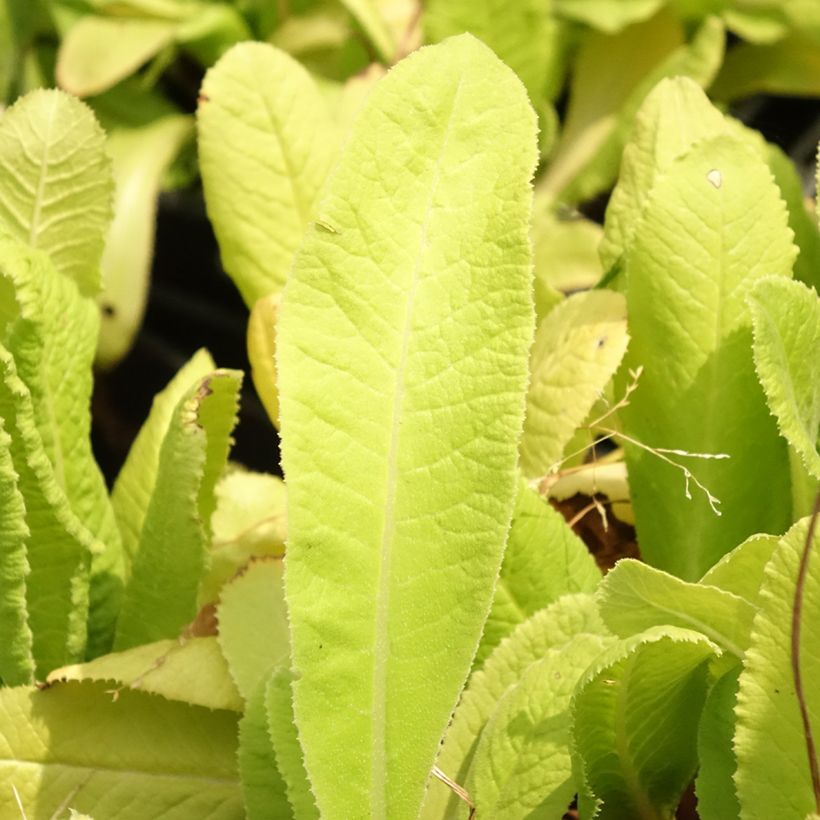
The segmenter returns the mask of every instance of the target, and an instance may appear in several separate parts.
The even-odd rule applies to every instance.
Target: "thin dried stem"
[[[440,769],[436,765],[432,769],[432,774],[449,788],[460,799],[469,807],[470,812],[467,820],[474,820],[476,811],[476,807],[469,794],[464,788],[449,777]]]

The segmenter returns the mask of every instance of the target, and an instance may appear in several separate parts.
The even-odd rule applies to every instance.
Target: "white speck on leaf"
[[[722,175],[720,171],[716,169],[712,169],[707,173],[706,178],[716,189],[720,189],[722,182]]]

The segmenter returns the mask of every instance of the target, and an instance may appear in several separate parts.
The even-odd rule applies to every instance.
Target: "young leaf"
[[[197,593],[206,562],[210,529],[209,522],[214,506],[214,486],[225,465],[236,415],[241,375],[238,371],[216,370],[196,384],[178,403],[160,450],[155,484],[145,514],[138,547],[118,620],[114,646],[119,650],[177,635],[196,615]]]
[[[0,164],[4,177],[0,192],[0,233],[6,233],[34,248],[46,251],[57,269],[76,281],[84,295],[93,295],[99,290],[100,280],[98,267],[111,215],[112,178],[109,160],[105,152],[105,137],[89,108],[76,99],[56,90],[38,90],[26,95],[5,112],[0,123]]]
[[[197,707],[138,692],[123,691],[115,702],[102,683],[58,683],[43,691],[19,687],[0,690],[0,758],[5,762],[0,771],[0,817],[19,817],[15,789],[28,818],[49,818],[64,810],[68,801],[74,809],[98,818],[111,817],[134,820],[152,817],[185,820],[195,817],[242,817],[242,802],[236,770],[236,713]]]
[[[325,181],[336,146],[336,134],[315,84],[305,69],[290,56],[265,43],[246,43],[235,46],[208,72],[203,83],[197,117],[200,164],[208,212],[218,239],[222,260],[249,308],[260,298],[281,289],[290,269],[294,254],[313,216],[318,195]]]
[[[741,597],[753,604],[757,603],[766,565],[770,559],[779,540],[778,536],[758,534],[751,536],[717,562],[701,579],[700,584],[718,587]]]
[[[248,355],[254,386],[272,423],[279,429],[279,399],[275,359],[276,353],[276,330],[282,294],[274,293],[258,300],[252,308],[248,324],[247,335]]]
[[[278,770],[286,785],[287,795],[293,814],[294,820],[319,820],[319,815],[305,769],[301,747],[294,718],[292,690],[292,675],[288,669],[282,667],[268,680],[266,691],[266,709],[269,731],[275,754]]]
[[[478,816],[491,817],[497,820],[522,820],[536,816],[561,817],[572,799],[576,789],[572,774],[569,710],[572,695],[579,678],[605,646],[605,640],[595,635],[579,635],[564,647],[550,650],[526,670],[520,680],[504,693],[480,737],[465,785],[475,804]]]
[[[528,231],[531,201],[529,182],[536,156],[535,117],[520,82],[489,50],[468,35],[416,52],[393,69],[371,93],[332,178],[315,227],[308,232],[287,285],[277,340],[283,443],[282,456],[289,496],[289,531],[286,588],[293,642],[295,712],[310,777],[322,816],[416,817],[440,739],[470,666],[491,601],[515,498],[516,440],[522,424],[527,358],[533,322]],[[346,720],[327,723],[327,711],[346,714]]]
[[[378,0],[341,0],[361,26],[383,61],[389,64],[397,57],[397,50],[398,44],[393,33],[385,20]]]
[[[737,767],[732,743],[735,729],[735,708],[740,667],[736,667],[722,676],[711,689],[705,703],[698,728],[698,749],[699,771],[696,781],[697,807],[700,820],[739,820],[740,808],[733,779]]]
[[[268,730],[268,717],[266,701],[267,681],[262,680],[246,703],[245,712],[239,723],[239,740],[238,763],[247,820],[267,820],[272,817],[281,820],[291,820],[294,816],[289,801],[285,783],[278,769],[276,757]]]
[[[736,710],[737,720],[734,743],[737,760],[735,779],[743,820],[762,820],[776,816],[803,817],[816,810],[815,792],[812,787],[806,732],[801,716],[801,705],[795,693],[795,663],[803,680],[802,702],[815,739],[820,721],[820,690],[816,685],[820,672],[820,647],[816,625],[820,620],[820,562],[817,551],[820,546],[820,538],[815,534],[808,558],[808,568],[800,590],[797,585],[799,568],[807,541],[809,521],[804,519],[792,527],[782,539],[766,569],[760,600],[760,611],[753,624],[751,642],[741,676]],[[802,627],[797,658],[792,655],[793,621],[794,617]]]
[[[121,128],[109,135],[107,148],[112,157],[116,189],[113,220],[107,235],[101,263],[103,293],[98,297],[102,309],[97,364],[104,368],[113,367],[129,350],[142,321],[146,300],[153,253],[157,202],[163,175],[193,131],[192,117],[170,114],[138,128]]]
[[[34,676],[34,662],[32,654],[32,637],[29,625],[26,604],[26,579],[29,569],[26,553],[26,542],[30,534],[25,522],[25,504],[18,485],[18,476],[14,469],[10,449],[11,441],[0,418],[0,636],[0,681],[9,686],[32,683]]]
[[[820,298],[815,291],[798,282],[775,278],[766,278],[756,283],[749,296],[754,332],[754,360],[757,373],[765,391],[770,409],[777,419],[780,432],[799,455],[807,469],[816,479],[820,479],[820,456],[817,445],[820,428]]]
[[[136,690],[212,709],[225,709],[242,712],[243,701],[234,683],[215,636],[206,636],[161,641],[136,647],[122,652],[111,653],[86,663],[62,667],[51,672],[46,680],[50,683],[65,681],[96,681],[117,684],[116,688],[110,687],[117,697],[122,690]]]
[[[749,631],[756,610],[752,604],[737,595],[718,588],[684,581],[633,559],[622,559],[607,575],[599,588],[596,598],[602,618],[610,631],[624,639],[654,626],[670,625],[700,632],[724,650],[742,659],[748,640]]]
[[[521,481],[504,557],[491,608],[474,664],[480,665],[505,636],[534,613],[569,593],[592,592],[601,579],[601,574],[584,543],[577,538],[562,516]]]
[[[627,299],[632,341],[624,361],[624,373],[643,367],[640,384],[621,413],[625,433],[632,438],[625,451],[642,554],[649,563],[688,580],[696,580],[728,550],[753,532],[782,531],[788,522],[791,507],[786,450],[766,406],[752,363],[750,319],[744,296],[747,288],[765,274],[789,275],[795,254],[783,204],[766,166],[745,143],[727,135],[699,142],[656,179],[626,255]],[[682,469],[635,445],[636,441],[651,448],[671,448],[682,463]],[[692,459],[684,453],[724,455],[723,459]],[[696,491],[688,485],[697,478]]]
[[[670,818],[697,765],[696,746],[698,718],[706,696],[708,662],[720,654],[720,649],[699,633],[673,627],[657,627],[618,643],[596,661],[579,684],[572,703],[574,751],[579,777],[583,782],[579,804],[581,816],[606,820],[663,820]]]
[[[554,0],[555,14],[579,22],[604,32],[615,33],[627,26],[648,19],[664,4],[664,0]]]
[[[570,439],[589,413],[620,364],[629,340],[626,325],[626,305],[622,294],[600,290],[576,294],[557,305],[538,327],[531,355],[531,379],[527,396],[527,409],[521,446],[521,467],[526,478],[543,477],[556,468]]]
[[[481,669],[472,675],[457,707],[435,765],[459,785],[465,783],[481,734],[505,692],[522,678],[528,668],[552,651],[564,648],[579,639],[585,642],[590,638],[598,640],[602,649],[613,641],[600,619],[593,599],[590,595],[579,594],[565,596],[522,623],[494,650]],[[443,784],[434,781],[428,790],[422,815],[425,820],[456,817],[463,806]]]
[[[206,350],[198,350],[186,365],[182,367],[165,389],[154,398],[150,414],[133,443],[112,490],[111,499],[118,525],[122,536],[127,575],[137,551],[146,513],[155,487],[160,458],[160,450],[177,404],[194,383],[214,370],[215,364]]]
[[[54,474],[74,513],[88,531],[88,540],[93,550],[89,629],[89,652],[93,655],[109,650],[122,592],[124,569],[121,540],[103,476],[94,458],[90,444],[91,422],[92,365],[99,324],[97,311],[92,300],[81,295],[75,282],[58,273],[45,255],[17,243],[0,241],[0,273],[10,291],[3,301],[4,321],[0,322],[0,339],[14,357],[18,375],[30,392],[37,429]]]
[[[282,559],[268,559],[253,561],[243,573],[223,588],[217,612],[219,623],[219,642],[238,688],[245,700],[249,701],[264,683],[270,672],[282,665],[289,665],[290,651],[282,576]],[[249,629],[248,624],[257,624],[259,628]]]

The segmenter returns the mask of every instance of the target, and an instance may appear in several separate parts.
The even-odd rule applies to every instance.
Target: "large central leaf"
[[[522,427],[528,350],[533,328],[529,239],[530,179],[536,157],[535,118],[519,80],[482,45],[467,35],[413,54],[375,88],[357,122],[286,287],[278,340],[284,468],[290,493],[286,588],[293,639],[295,712],[309,774],[323,818],[416,817],[437,747],[468,671],[492,597],[515,495],[516,443]]]

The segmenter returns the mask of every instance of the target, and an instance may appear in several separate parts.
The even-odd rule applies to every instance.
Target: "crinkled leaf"
[[[146,512],[154,492],[160,460],[160,450],[177,405],[194,383],[214,370],[214,362],[206,350],[199,350],[180,370],[166,387],[154,398],[150,414],[133,443],[113,488],[111,498],[115,514],[122,536],[124,554],[129,572],[138,548]]]
[[[286,490],[283,480],[275,476],[234,469],[218,482],[216,488],[217,505],[211,520],[213,535],[207,571],[200,585],[199,600],[201,605],[216,600],[223,585],[232,578],[255,557],[283,557],[287,531]]]
[[[254,386],[271,421],[279,429],[279,396],[278,392],[275,357],[276,353],[276,329],[282,294],[274,293],[258,300],[252,308],[248,324],[247,335],[248,356]]]
[[[281,820],[289,820],[294,817],[287,795],[285,783],[280,773],[268,728],[268,716],[266,700],[267,682],[263,679],[247,702],[244,715],[239,723],[239,740],[238,763],[247,820],[267,820],[272,817]]]
[[[792,620],[799,563],[808,535],[808,519],[802,519],[782,539],[766,569],[760,597],[760,611],[753,624],[751,640],[740,681],[736,711],[737,723],[734,740],[737,763],[735,781],[743,820],[762,820],[778,816],[803,818],[815,809],[805,735],[795,691],[791,652]],[[820,562],[818,558],[819,536],[815,534],[803,590],[799,619],[802,625],[799,657],[806,710],[816,740],[820,719],[820,688],[815,684],[820,677],[820,637],[816,627],[820,620]]]
[[[481,39],[521,78],[533,102],[537,103],[543,98],[549,79],[549,73],[553,65],[551,48],[555,25],[550,12],[551,0],[496,0],[481,2],[469,0],[430,0],[425,4],[424,25],[429,40],[436,42],[466,31]]]
[[[718,517],[705,494],[678,469],[648,451],[627,444],[626,453],[641,552],[650,564],[695,581],[719,558],[753,532],[782,532],[788,521],[791,507],[786,448],[770,415],[752,363],[750,316],[744,297],[749,285],[766,274],[789,275],[795,254],[783,204],[767,167],[743,141],[724,136],[700,141],[658,177],[647,200],[626,257],[627,302],[632,340],[624,361],[622,388],[631,370],[644,367],[639,385],[621,413],[625,433],[645,445],[697,453],[729,455],[728,459],[700,459],[674,455],[720,502]]]
[[[11,456],[11,441],[0,418],[0,636],[0,682],[10,686],[34,682],[34,661],[32,653],[32,636],[28,621],[26,602],[26,579],[29,569],[25,546],[30,533],[25,522],[25,504],[18,485],[18,479]]]
[[[289,665],[290,652],[287,615],[284,598],[283,581],[283,563],[280,558],[253,561],[241,574],[222,589],[220,602],[217,609],[219,624],[219,642],[239,691],[247,702],[252,698],[271,671],[282,665]]]
[[[728,672],[717,681],[708,694],[700,720],[698,732],[698,748],[699,770],[696,782],[698,816],[703,820],[739,820],[740,809],[733,780],[736,764],[732,743],[735,729],[735,708],[740,667],[736,666],[734,670]]]
[[[595,33],[585,40],[578,54],[565,125],[547,171],[537,186],[548,198],[575,201],[589,198],[609,187],[615,179],[634,116],[647,94],[661,78],[678,75],[688,76],[705,87],[710,83],[720,64],[724,45],[724,29],[716,18],[706,19],[689,42],[684,42],[680,22],[669,13],[664,11],[647,21],[631,26],[613,36]]]
[[[531,378],[527,398],[527,412],[521,444],[521,465],[524,475],[529,478],[545,476],[559,463],[569,440],[587,416],[621,362],[629,339],[626,324],[625,300],[621,294],[602,290],[575,294],[556,306],[539,325],[531,354]]]
[[[61,43],[57,56],[56,77],[60,86],[72,94],[83,97],[99,94],[128,76],[174,41],[177,24],[171,20],[108,17],[86,15],[70,28]]]
[[[720,654],[720,649],[699,633],[673,627],[657,627],[620,642],[598,658],[579,683],[572,703],[572,728],[577,775],[583,782],[580,816],[608,819],[669,818],[697,767],[696,747],[698,718],[707,693],[707,672],[709,661]]]
[[[528,230],[531,202],[529,181],[536,158],[535,117],[519,80],[484,45],[467,35],[415,52],[393,69],[369,96],[335,171],[314,228],[308,231],[286,288],[277,341],[284,466],[290,499],[286,589],[293,641],[295,713],[319,809],[327,818],[369,814],[399,819],[417,815],[436,750],[470,666],[491,601],[516,492],[516,440],[521,427],[533,317]],[[327,711],[345,713],[347,720],[327,723]]]
[[[754,330],[754,359],[756,370],[765,391],[770,410],[777,419],[781,433],[800,456],[809,472],[820,480],[820,456],[817,445],[820,428],[820,298],[815,291],[798,282],[777,278],[767,278],[756,283],[750,294],[750,306]]]
[[[314,82],[304,68],[287,54],[265,43],[241,43],[230,50],[207,74],[202,87],[198,112],[199,158],[208,212],[218,239],[223,263],[249,307],[262,297],[282,288],[303,235],[313,218],[318,195],[325,181],[336,146],[336,134]]]
[[[110,368],[127,353],[140,326],[145,308],[154,243],[157,202],[163,175],[193,130],[192,117],[171,114],[138,128],[119,129],[108,137],[108,150],[112,157],[116,191],[114,203],[114,217],[107,235],[101,263],[103,293],[98,297],[102,310],[97,365]]]
[[[236,713],[197,707],[138,692],[123,691],[115,702],[106,691],[106,684],[76,683],[56,684],[43,691],[20,687],[0,691],[0,816],[12,818],[20,815],[11,785],[15,787],[28,818],[48,818],[65,809],[67,801],[76,810],[98,818],[115,817],[125,820],[144,820],[148,817],[187,820],[194,817],[212,820],[234,820],[244,816],[236,768]]]
[[[0,230],[29,245],[47,252],[57,270],[75,280],[84,295],[94,295],[100,287],[99,263],[111,215],[112,176],[105,148],[105,138],[90,109],[78,100],[57,90],[38,90],[27,95],[6,111],[0,121],[0,166],[4,179],[0,192]]]
[[[519,681],[528,668],[552,650],[566,647],[579,636],[598,638],[602,648],[611,641],[598,613],[592,596],[579,594],[565,596],[520,624],[494,651],[480,670],[472,675],[457,707],[435,765],[456,782],[464,784],[481,734],[505,692]],[[464,806],[441,782],[433,781],[429,787],[422,816],[426,819],[460,817]]]
[[[481,664],[495,647],[524,620],[562,596],[571,593],[592,592],[602,576],[585,545],[573,532],[563,516],[521,481],[506,549],[490,612],[473,666]]]
[[[51,682],[64,681],[106,681],[113,684],[110,688],[113,692],[136,690],[213,709],[243,710],[243,701],[234,683],[215,636],[166,640],[140,646],[121,652],[110,653],[87,663],[63,667],[50,673],[47,680]]]
[[[604,639],[596,635],[578,635],[563,648],[549,650],[525,670],[521,678],[504,693],[481,734],[466,782],[467,790],[476,805],[477,814],[499,820],[521,820],[534,817],[561,817],[572,799],[576,789],[572,774],[569,710],[571,698],[579,678],[605,646]]]
[[[266,707],[270,737],[273,745],[277,767],[286,785],[286,789],[294,820],[318,820],[319,815],[305,768],[293,711],[292,684],[292,674],[283,666],[268,680],[266,692]]]
[[[756,608],[744,598],[719,588],[696,583],[689,583],[633,559],[621,559],[607,575],[598,590],[596,598],[602,618],[610,631],[624,639],[655,626],[671,625],[700,632],[726,651],[742,659]]]
[[[176,636],[196,615],[198,589],[207,561],[207,548],[210,538],[210,518],[215,505],[214,486],[226,463],[231,433],[236,420],[241,372],[217,369],[197,383],[178,403],[160,449],[155,485],[145,512],[136,553],[118,621],[114,646],[118,649],[126,649],[140,644]]]

